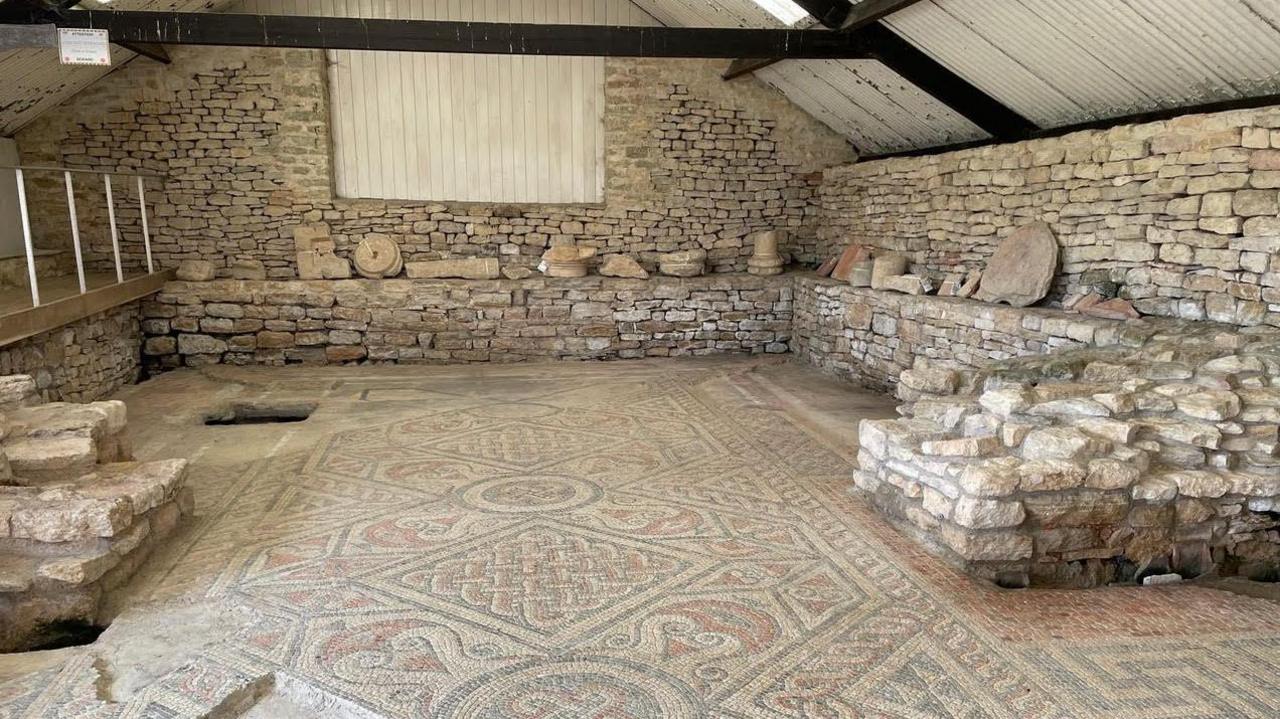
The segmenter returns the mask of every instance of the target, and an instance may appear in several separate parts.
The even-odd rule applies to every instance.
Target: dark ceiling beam
[[[852,7],[847,0],[794,0],[795,4],[799,6],[820,23],[829,28],[836,29],[842,26],[850,14]]]
[[[846,34],[815,30],[741,29],[522,24],[205,13],[70,10],[44,20],[62,27],[106,29],[114,43],[229,46],[536,55],[696,58],[775,57],[806,59],[842,59],[858,55],[855,40]]]
[[[1039,129],[1036,125],[944,66],[882,24],[876,23],[853,33],[866,44],[868,56],[880,62],[995,138],[1008,140],[1026,138]]]
[[[158,44],[127,42],[119,41],[114,44],[125,49],[135,53],[166,65],[171,63],[171,59],[164,47]]]
[[[837,27],[843,32],[853,32],[877,22],[887,16],[921,1],[922,0],[864,0],[851,8]],[[723,80],[732,80],[779,62],[784,58],[777,57],[762,59],[741,58],[734,61],[723,75]]]

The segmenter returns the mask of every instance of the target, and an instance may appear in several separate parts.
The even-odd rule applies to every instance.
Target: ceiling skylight
[[[752,0],[757,4],[786,25],[791,26],[808,17],[808,13],[791,0]]]

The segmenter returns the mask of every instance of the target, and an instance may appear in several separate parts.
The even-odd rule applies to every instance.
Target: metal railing
[[[164,175],[143,172],[105,171],[49,166],[25,165],[0,165],[0,169],[14,172],[29,280],[33,307],[39,307],[41,302],[37,278],[37,267],[25,183],[25,172],[62,172],[66,192],[72,239],[80,295],[88,291],[73,180],[75,174],[100,175],[103,179],[117,285],[125,281],[120,248],[120,234],[116,217],[112,177],[135,177],[140,212],[141,226],[148,275],[154,274],[144,184],[146,178],[164,179]]]

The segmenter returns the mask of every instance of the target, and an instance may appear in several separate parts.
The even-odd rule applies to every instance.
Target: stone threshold
[[[37,335],[156,293],[173,278],[173,270],[162,270],[150,275],[127,279],[122,283],[91,289],[85,293],[53,301],[43,305],[9,313],[0,317],[0,347]]]

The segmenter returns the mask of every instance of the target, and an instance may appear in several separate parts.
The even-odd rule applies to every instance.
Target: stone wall
[[[142,340],[139,324],[140,302],[134,301],[0,348],[0,376],[21,374],[32,376],[44,401],[67,401],[86,402],[104,398],[120,387],[137,381],[140,373],[140,351]]]
[[[827,170],[821,194],[824,218],[820,231],[826,256],[852,241],[910,254],[917,271],[943,272],[982,267],[1002,238],[1027,221],[1044,220],[1054,228],[1062,247],[1062,270],[1050,299],[1055,302],[1079,288],[1101,286],[1132,300],[1142,314],[1211,320],[1241,325],[1280,324],[1280,125],[1280,110],[1272,108],[1180,117],[1172,120],[926,156],[866,162]]]
[[[911,295],[851,287],[846,284],[806,274],[797,276],[792,349],[800,360],[870,388],[892,392],[902,372],[914,366],[917,358],[929,359],[941,365],[958,368],[977,368],[1012,357],[1043,354],[1059,349],[1113,345],[1126,339],[1125,324],[1046,308],[1016,308],[968,299]]]
[[[303,222],[328,222],[343,257],[371,232],[394,236],[409,260],[481,255],[503,257],[505,263],[532,266],[546,246],[570,242],[639,255],[650,266],[655,253],[699,247],[709,250],[716,271],[745,270],[744,236],[757,230],[786,229],[795,237],[789,249],[806,261],[816,257],[817,190],[821,168],[855,159],[847,142],[754,78],[723,82],[721,61],[608,59],[605,94],[606,202],[602,205],[494,205],[336,199],[332,191],[330,134],[323,53],[313,51],[222,48],[173,48],[171,66],[137,61],[101,80],[20,132],[17,138],[25,163],[92,168],[136,168],[168,175],[163,188],[148,189],[155,260],[163,268],[186,259],[210,259],[223,268],[236,259],[262,259],[272,278],[295,278],[293,228]],[[30,177],[35,228],[43,246],[70,245],[60,176],[34,173]],[[100,180],[80,181],[82,232],[99,267],[111,256]],[[143,262],[137,208],[132,189],[116,189],[125,261],[133,267]]]
[[[331,363],[374,361],[417,363],[515,362],[533,359],[612,359],[721,353],[786,353],[792,318],[791,278],[785,275],[765,278],[734,274],[686,279],[627,280],[598,277],[553,280],[449,281],[402,280],[173,282],[143,307],[144,360],[150,370],[217,363],[242,364]]]

